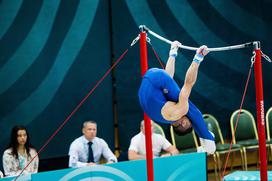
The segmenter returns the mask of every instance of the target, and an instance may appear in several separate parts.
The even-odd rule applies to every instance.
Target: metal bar
[[[147,174],[148,181],[154,181],[154,177],[153,160],[153,154],[151,134],[151,121],[149,117],[148,117],[146,113],[144,113],[145,132],[146,153]],[[140,38],[140,48],[141,66],[141,75],[143,76],[148,69],[147,55],[146,36],[146,32],[142,30],[141,29]]]
[[[267,181],[267,165],[266,146],[266,142],[265,125],[264,114],[265,116],[264,109],[263,90],[262,72],[261,53],[260,46],[260,42],[257,42],[253,45],[255,45],[255,50],[254,50],[256,54],[254,66],[255,81],[256,97],[257,120],[258,126],[259,147],[260,161],[260,175],[261,181]]]
[[[224,47],[208,48],[208,51],[212,52],[219,51],[224,51],[228,50],[239,49],[243,48],[252,47],[254,43],[255,42],[250,42],[246,43],[237,45],[228,46]],[[173,42],[163,37],[152,31],[144,25],[142,25],[139,27],[143,29],[153,36],[169,44],[170,44]],[[194,47],[183,45],[182,45],[178,47],[181,47],[179,48],[190,50],[196,51],[198,48],[199,47]]]

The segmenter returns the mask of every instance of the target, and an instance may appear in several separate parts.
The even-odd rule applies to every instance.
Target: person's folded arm
[[[128,152],[128,156],[129,160],[139,160],[144,159],[147,157],[144,155],[138,154],[137,152],[133,150],[129,150]]]

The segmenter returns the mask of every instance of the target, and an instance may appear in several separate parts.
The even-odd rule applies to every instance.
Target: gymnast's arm
[[[181,43],[177,41],[175,41],[171,44],[171,48],[169,52],[169,57],[166,64],[165,70],[170,76],[171,77],[173,78],[175,71],[175,59],[177,55],[177,50],[178,52],[179,45],[181,45]]]
[[[188,100],[192,89],[196,81],[199,67],[200,63],[204,60],[204,56],[208,54],[207,47],[207,46],[202,45],[204,46],[199,47],[193,60],[193,61],[188,69],[186,73],[184,84],[180,92],[179,96],[179,100],[177,103],[170,101],[167,102],[163,107],[161,112],[164,118],[168,120],[174,120],[172,121],[179,119],[188,112]]]

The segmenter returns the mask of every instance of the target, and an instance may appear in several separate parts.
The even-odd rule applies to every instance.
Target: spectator
[[[82,136],[76,139],[71,143],[69,151],[69,167],[74,167],[72,168],[78,167],[89,166],[98,164],[100,160],[101,156],[103,156],[107,161],[107,163],[112,163],[117,162],[117,159],[110,149],[107,144],[103,139],[96,137],[97,131],[97,123],[93,121],[87,121],[83,123],[82,133],[84,134]]]
[[[171,145],[171,144],[166,138],[159,134],[154,133],[153,130],[153,128],[154,124],[152,120],[151,125],[152,123],[152,139],[153,155],[154,157],[158,157],[169,156],[179,154],[179,151],[177,150],[175,146]],[[145,137],[144,120],[143,122],[142,120],[140,128],[140,133],[139,133],[132,138],[131,141],[128,153],[128,156],[129,160],[133,160],[144,159],[146,158]],[[160,155],[160,154],[163,149],[166,153]]]
[[[15,176],[19,175],[22,171],[24,168],[23,174],[37,173],[39,160],[38,155],[29,165],[29,162],[38,154],[32,145],[31,147],[29,134],[24,126],[14,126],[12,129],[11,135],[10,142],[7,148],[4,152],[3,157],[3,164],[4,172],[6,176]]]

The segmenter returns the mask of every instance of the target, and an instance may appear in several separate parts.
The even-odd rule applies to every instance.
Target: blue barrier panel
[[[30,175],[26,177],[21,177],[17,181],[23,180],[46,181],[50,180],[51,181],[57,180],[64,181],[68,181],[87,180],[91,178],[93,180],[103,180],[107,181],[111,180],[118,181],[138,181],[147,180],[146,168],[146,164],[145,160],[138,160],[134,161],[128,161],[111,164],[100,165],[80,168],[72,168],[54,171],[44,172],[39,173]],[[154,175],[156,181],[173,181],[178,180],[190,181],[194,180],[203,181],[207,180],[206,167],[206,153],[189,153],[170,157],[156,158],[154,160]],[[5,181],[11,180],[14,178],[6,178],[1,180]]]
[[[260,178],[260,172],[258,171],[237,171],[232,173],[228,175],[227,174],[224,178],[224,181],[237,181],[244,180],[242,181],[247,180],[254,181],[258,181],[262,180]],[[271,181],[272,181],[272,171],[268,171],[268,180]]]

